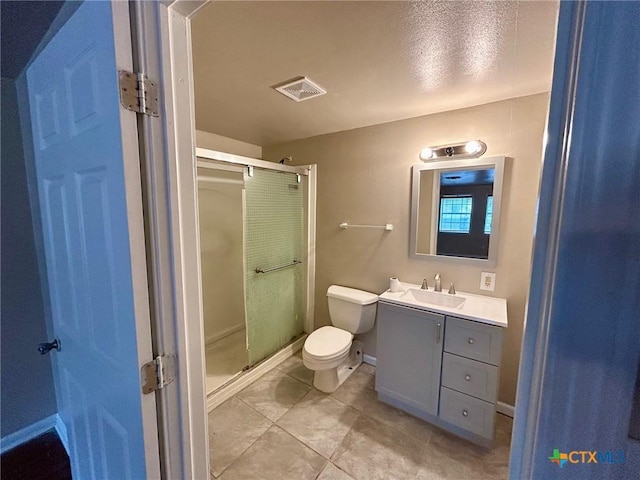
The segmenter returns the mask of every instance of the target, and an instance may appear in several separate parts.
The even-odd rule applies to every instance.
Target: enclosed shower
[[[310,268],[309,229],[310,222],[309,205],[309,167],[292,167],[198,148],[197,171],[202,293],[205,344],[207,393],[210,394],[304,335],[308,329]]]

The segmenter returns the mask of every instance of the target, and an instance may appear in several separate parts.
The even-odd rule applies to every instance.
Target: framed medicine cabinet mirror
[[[505,156],[484,158],[433,161],[413,166],[410,247],[411,258],[427,259],[434,258],[490,266],[495,266],[497,262],[499,227]]]

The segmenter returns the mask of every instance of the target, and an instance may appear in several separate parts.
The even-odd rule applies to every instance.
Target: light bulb
[[[475,153],[479,152],[481,150],[481,146],[479,142],[474,140],[475,141],[470,141],[466,143],[465,148],[466,153],[472,154]]]
[[[421,151],[419,155],[419,158],[424,161],[428,160],[432,158],[433,158],[433,153],[434,153],[432,149],[428,147],[424,147]]]

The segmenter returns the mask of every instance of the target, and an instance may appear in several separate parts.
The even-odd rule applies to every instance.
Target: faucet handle
[[[449,294],[454,295],[456,294],[456,292],[455,288],[454,283],[451,283],[448,292]]]
[[[422,284],[421,289],[428,290],[428,284],[426,278],[424,278]]]

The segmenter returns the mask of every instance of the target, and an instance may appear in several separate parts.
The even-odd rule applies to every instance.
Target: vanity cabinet
[[[445,314],[388,303],[381,299],[378,306],[377,323],[377,355],[376,388],[379,399],[477,443],[489,446],[493,440],[503,329],[497,326]]]

